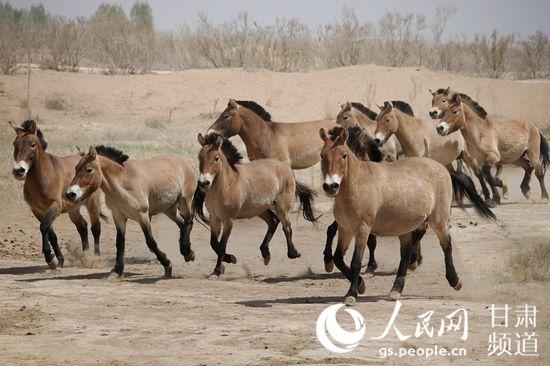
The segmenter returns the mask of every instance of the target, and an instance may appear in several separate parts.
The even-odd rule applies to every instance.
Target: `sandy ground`
[[[128,225],[126,275],[118,281],[107,277],[114,261],[114,229],[112,221],[103,225],[101,259],[81,257],[77,232],[64,215],[54,224],[68,262],[66,267],[52,274],[42,261],[38,225],[22,200],[21,185],[9,177],[11,131],[4,127],[0,184],[5,205],[1,206],[0,235],[0,356],[1,364],[56,365],[63,363],[89,365],[144,365],[153,363],[187,365],[378,364],[488,364],[550,364],[550,324],[547,283],[518,283],[503,280],[510,253],[550,236],[549,205],[536,200],[526,201],[519,192],[520,170],[507,168],[503,175],[511,190],[510,199],[495,210],[500,222],[495,224],[478,219],[470,208],[466,212],[454,207],[451,219],[455,264],[465,286],[457,293],[445,281],[443,256],[436,238],[430,230],[423,241],[424,265],[408,275],[397,325],[403,333],[413,334],[419,315],[433,309],[433,323],[460,307],[468,310],[470,325],[469,340],[461,342],[457,333],[399,341],[393,332],[380,342],[369,338],[381,335],[396,303],[387,300],[399,260],[399,247],[396,238],[381,238],[377,251],[378,269],[376,277],[367,279],[367,290],[354,307],[366,318],[366,336],[355,351],[342,356],[325,350],[316,339],[315,322],[323,309],[340,301],[349,286],[339,273],[325,273],[322,258],[326,226],[331,220],[331,200],[320,196],[315,205],[323,214],[319,231],[296,216],[293,220],[295,242],[303,257],[288,261],[283,233],[279,230],[272,241],[272,263],[264,267],[258,247],[266,228],[259,219],[237,222],[229,243],[229,251],[239,259],[237,265],[226,265],[226,272],[219,281],[207,279],[216,261],[208,243],[208,231],[196,223],[191,238],[197,259],[186,264],[178,251],[176,226],[164,217],[154,218],[153,227],[158,243],[173,262],[175,279],[162,280],[163,269],[147,249],[137,224]],[[258,99],[278,120],[312,120],[337,111],[339,101],[367,99],[367,81],[376,80],[376,102],[412,96],[414,78],[418,91],[413,105],[420,115],[429,108],[429,95],[424,89],[452,85],[486,101],[487,110],[502,108],[505,113],[531,118],[543,128],[549,120],[550,105],[543,103],[550,90],[549,84],[522,84],[431,73],[423,71],[366,66],[300,74],[279,74],[263,71],[223,70],[190,71],[176,74],[117,77],[46,72],[33,75],[35,101],[31,105],[34,115],[39,115],[52,151],[66,152],[66,148],[56,148],[56,141],[86,140],[82,135],[117,141],[132,141],[137,135],[162,150],[180,146],[196,154],[195,136],[212,122],[215,99],[219,113],[229,97]],[[535,359],[487,356],[487,343],[490,332],[490,304],[515,306],[527,303],[539,306],[538,327],[540,357]],[[25,76],[1,77],[0,119],[19,119],[23,112],[18,106],[25,93]],[[466,348],[468,357],[379,357],[380,347],[425,347]],[[43,98],[58,92],[67,102],[63,112],[43,108]],[[148,118],[166,118],[172,108],[171,123],[158,130],[143,125]],[[297,175],[307,183],[317,172],[304,171]],[[539,197],[538,183],[532,179],[532,197]],[[343,326],[350,325],[348,318],[338,315]],[[353,88],[353,78],[366,81]]]

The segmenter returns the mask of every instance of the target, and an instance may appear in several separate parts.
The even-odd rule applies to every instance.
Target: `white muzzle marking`
[[[67,193],[74,193],[75,195],[73,199],[75,200],[73,201],[77,201],[82,198],[84,192],[83,192],[82,188],[78,185],[72,185],[67,189]]]
[[[377,134],[376,132],[375,138],[381,141],[382,142],[386,141],[385,140],[385,135],[383,133],[379,132]]]
[[[205,133],[205,135],[209,135],[210,134],[215,133],[219,135],[220,135],[220,133],[213,129],[208,129]]]
[[[24,169],[24,172],[22,174],[20,173],[21,178],[23,179],[25,178],[27,173],[28,173],[29,168],[28,164],[24,161],[16,162],[14,159],[12,163],[13,167],[13,171],[15,171],[19,172],[21,170],[19,169]]]
[[[444,136],[448,134],[449,132],[449,126],[446,122],[440,121],[437,125],[437,131],[440,135]]]
[[[439,117],[441,113],[441,110],[438,108],[434,107],[432,108],[431,108],[429,112],[430,116],[432,116],[434,111],[435,112],[438,113],[434,116]]]
[[[336,184],[340,185],[341,183],[341,178],[338,174],[334,174],[331,176],[327,175],[326,177],[325,175],[325,183],[328,185]]]
[[[210,173],[202,174],[202,172],[199,176],[199,181],[202,185],[203,184],[207,182],[211,185],[213,181],[214,178]]]

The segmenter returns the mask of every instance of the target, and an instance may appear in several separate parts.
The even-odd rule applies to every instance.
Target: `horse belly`
[[[377,213],[372,226],[372,232],[379,236],[397,236],[405,234],[414,230],[424,223],[431,213],[433,209],[433,200],[429,197],[424,197],[424,195],[417,195],[413,201],[404,199],[388,203],[380,208]]]

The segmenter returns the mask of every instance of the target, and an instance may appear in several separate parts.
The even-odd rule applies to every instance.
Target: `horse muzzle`
[[[436,127],[436,130],[439,135],[444,136],[448,135],[449,133],[449,127],[447,123],[443,122],[439,122]]]
[[[429,112],[429,116],[433,119],[437,119],[439,116],[439,110],[431,109]]]
[[[23,168],[24,167],[20,167],[16,169],[14,168],[12,171],[12,173],[15,179],[18,180],[25,180],[27,173],[27,169]]]
[[[67,199],[72,202],[76,202],[83,198],[84,194],[83,189],[79,186],[73,185],[67,189],[66,194],[65,194]]]
[[[340,184],[338,183],[323,183],[323,187],[322,185],[324,191],[328,196],[333,197],[338,193],[340,186]]]

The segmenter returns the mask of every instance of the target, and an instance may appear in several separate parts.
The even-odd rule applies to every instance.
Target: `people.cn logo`
[[[336,317],[337,311],[345,305],[343,304],[335,304],[325,309],[320,315],[316,324],[316,332],[318,340],[324,347],[333,352],[338,353],[346,353],[351,351],[356,348],[365,334],[366,329],[363,316],[357,310],[345,308],[345,310],[353,319],[355,330],[351,331],[344,330],[337,322]]]

